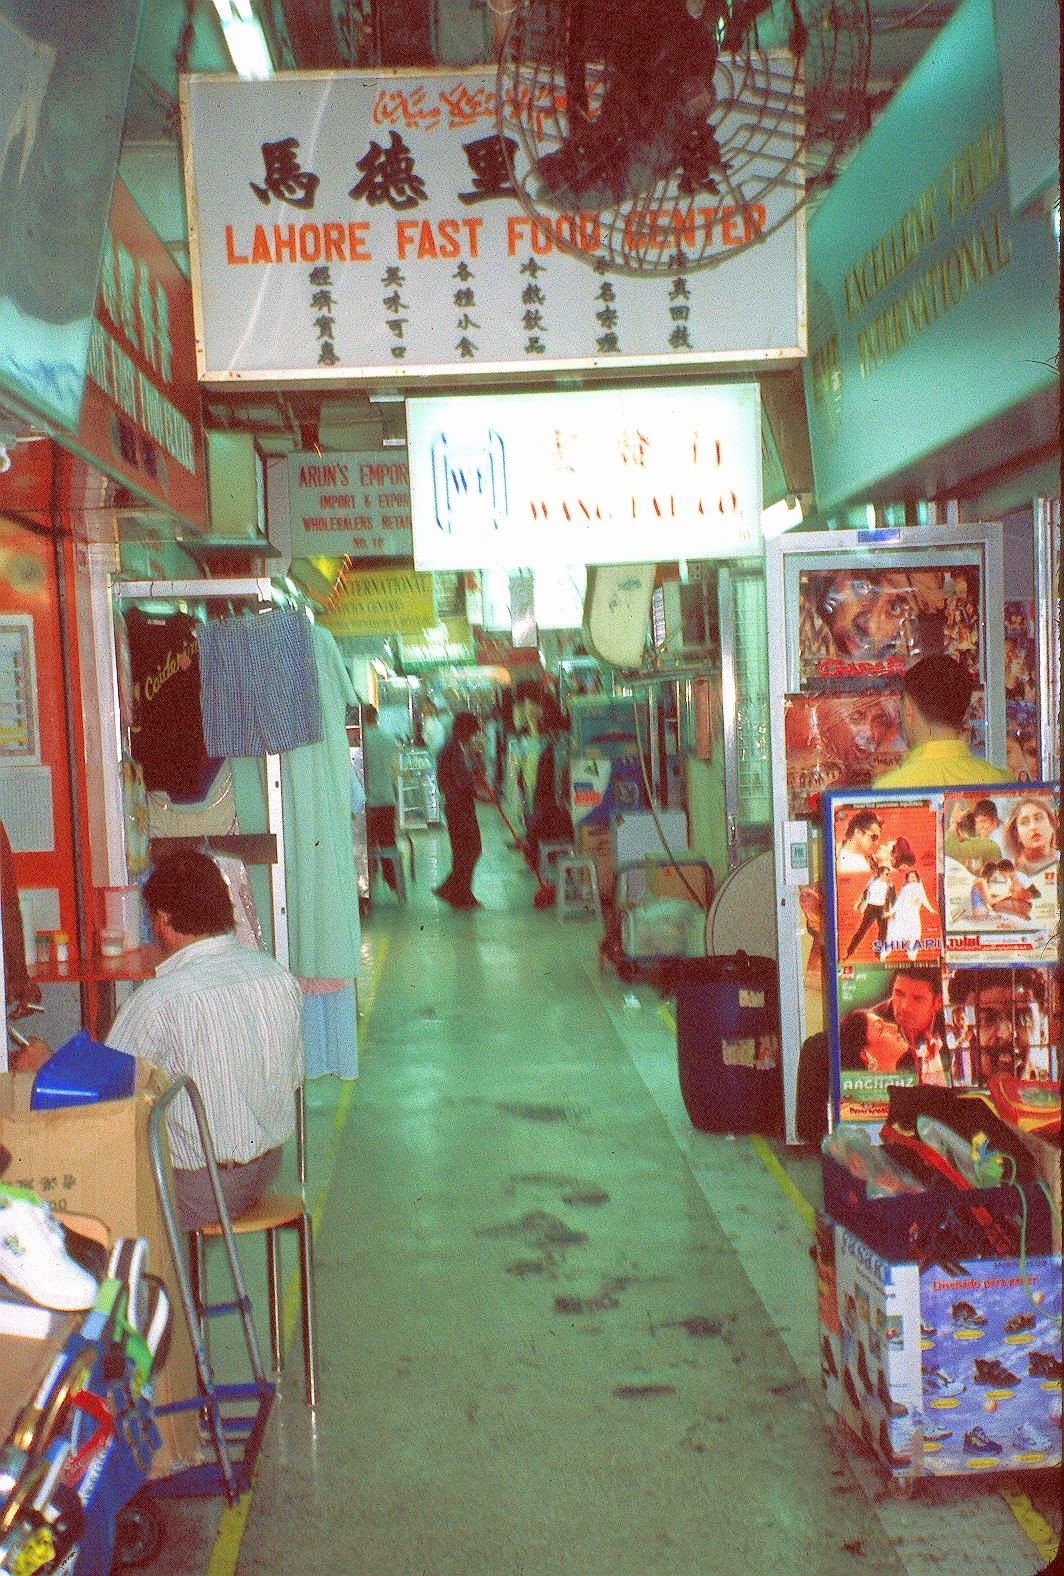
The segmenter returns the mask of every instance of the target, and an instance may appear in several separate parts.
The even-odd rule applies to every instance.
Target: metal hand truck
[[[222,1493],[231,1506],[249,1489],[275,1391],[263,1368],[248,1295],[199,1090],[190,1077],[177,1077],[153,1105],[149,1119],[149,1147],[160,1203],[194,1353],[199,1387],[197,1395],[155,1407],[157,1416],[194,1409],[199,1412],[214,1451],[215,1462],[188,1467],[152,1483],[152,1490],[163,1497],[207,1497]],[[197,1306],[189,1277],[186,1236],[177,1220],[166,1172],[163,1147],[165,1117],[172,1103],[183,1094],[189,1098],[207,1164],[235,1297],[229,1301]],[[211,1317],[236,1313],[240,1315],[251,1373],[250,1382],[220,1385],[215,1378],[205,1339],[205,1320]]]

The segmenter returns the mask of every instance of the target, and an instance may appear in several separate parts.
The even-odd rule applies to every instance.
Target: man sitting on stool
[[[117,1014],[106,1043],[160,1068],[173,1077],[188,1075],[200,1089],[229,1215],[236,1217],[256,1203],[279,1173],[282,1147],[296,1126],[294,1093],[304,1077],[304,1056],[300,1030],[302,999],[297,980],[271,956],[241,945],[235,938],[233,908],[226,882],[214,860],[197,851],[180,851],[158,862],[143,890],[153,929],[165,955],[153,979],[142,984]],[[197,1229],[219,1218],[191,1105],[183,1096],[170,1108],[168,1124],[177,1212],[184,1229]]]

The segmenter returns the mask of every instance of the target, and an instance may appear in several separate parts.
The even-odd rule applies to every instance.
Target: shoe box
[[[168,1358],[153,1381],[157,1403],[188,1399],[198,1391],[191,1335],[182,1315],[179,1284],[170,1251],[149,1154],[149,1119],[154,1100],[166,1081],[149,1070],[139,1069],[133,1097],[47,1110],[32,1109],[33,1074],[0,1073],[0,1142],[12,1155],[4,1181],[31,1188],[57,1212],[82,1214],[103,1222],[113,1238],[143,1236],[148,1242],[150,1270],[163,1278],[175,1314]],[[163,1445],[153,1464],[155,1475],[163,1476],[200,1460],[201,1444],[195,1411],[189,1410],[159,1419]]]
[[[1061,1463],[1061,1259],[1050,1255],[1026,1259],[1026,1285],[1016,1259],[970,1260],[959,1277],[932,1266],[921,1275],[916,1264],[894,1263],[835,1222],[833,1260],[840,1348],[839,1381],[825,1384],[825,1394],[848,1426],[868,1443],[891,1472],[900,1477],[928,1475],[969,1476],[992,1469],[1028,1469]],[[828,1366],[823,1342],[830,1341],[831,1315],[824,1305],[829,1251],[824,1244],[825,1231],[818,1218],[817,1258],[822,1364]]]
[[[817,1214],[814,1247],[817,1282],[818,1316],[821,1360],[821,1380],[829,1406],[836,1412],[841,1412],[841,1376],[842,1370],[841,1337],[835,1263],[835,1229],[833,1223],[822,1215]]]
[[[863,1182],[828,1154],[821,1154],[825,1212],[886,1259],[901,1263],[914,1257],[911,1245],[914,1233],[924,1240],[940,1225],[953,1220],[982,1235],[972,1210],[983,1212],[1012,1231],[1022,1212],[1019,1193],[1014,1186],[961,1190],[945,1184],[940,1188],[918,1193],[870,1197]],[[1026,1253],[1045,1255],[1060,1252],[1060,1227],[1054,1223],[1047,1196],[1036,1184],[1023,1188],[1026,1209]]]
[[[894,1264],[874,1253],[865,1243],[841,1226],[835,1225],[836,1281],[841,1338],[841,1416],[851,1429],[866,1440],[891,1469],[902,1475],[919,1475],[923,1469],[918,1456],[914,1460],[913,1417],[920,1409],[919,1335],[920,1327],[920,1288],[915,1266]]]

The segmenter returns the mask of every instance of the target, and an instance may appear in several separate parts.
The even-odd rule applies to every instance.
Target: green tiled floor
[[[807,1206],[818,1202],[819,1168],[810,1153],[693,1132],[678,1096],[674,1035],[653,994],[598,975],[596,925],[532,910],[533,883],[484,808],[487,851],[476,882],[484,910],[454,915],[429,895],[443,870],[440,834],[418,835],[418,886],[405,909],[382,895],[368,922],[360,1081],[345,1089],[327,1080],[309,1088],[312,1192],[320,1214],[317,1253],[322,1403],[313,1421],[304,1406],[299,1341],[294,1341],[247,1519],[226,1517],[218,1545],[219,1506],[168,1508],[167,1548],[153,1570],[262,1573],[309,1569],[373,1576],[707,1576],[717,1573],[1035,1573],[1047,1562],[1031,1537],[1059,1536],[1055,1476],[1034,1473],[1005,1487],[1034,1501],[1029,1537],[1005,1499],[985,1482],[924,1484],[910,1501],[892,1495],[879,1470],[822,1410]],[[251,1289],[262,1285],[262,1265],[248,1258]]]

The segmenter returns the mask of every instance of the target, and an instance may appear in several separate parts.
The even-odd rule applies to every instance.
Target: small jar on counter
[[[99,932],[100,954],[103,959],[115,959],[123,956],[125,949],[125,935],[121,929],[106,927]]]
[[[67,934],[63,931],[59,930],[53,933],[53,957],[56,964],[60,966],[69,963],[69,946]]]

